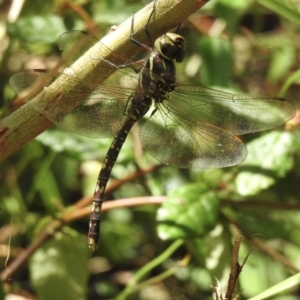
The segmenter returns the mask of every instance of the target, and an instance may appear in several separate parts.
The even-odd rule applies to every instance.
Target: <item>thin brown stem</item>
[[[159,164],[161,165],[153,165],[136,171],[136,172],[129,174],[125,177],[122,179],[115,180],[109,184],[109,185],[106,189],[106,190],[105,194],[107,195],[111,193],[118,188],[124,184],[131,181],[144,176],[149,173],[151,173],[155,171],[164,166],[165,165]],[[84,207],[92,202],[93,198],[92,194],[91,196],[84,197],[78,200],[74,206],[77,208],[80,208]]]
[[[295,266],[296,265],[292,263],[282,255],[275,250],[271,248],[264,243],[260,240],[248,234],[245,230],[240,227],[238,223],[231,219],[226,216],[223,215],[230,223],[234,225],[239,232],[243,235],[246,240],[250,240],[252,244],[255,244],[257,248],[258,248],[283,265],[288,268],[294,271],[295,272],[300,272],[300,269]]]
[[[222,206],[233,206],[242,207],[253,206],[263,208],[261,207],[276,209],[295,210],[300,210],[300,204],[285,203],[277,202],[270,202],[254,200],[237,201],[233,200],[222,200]]]

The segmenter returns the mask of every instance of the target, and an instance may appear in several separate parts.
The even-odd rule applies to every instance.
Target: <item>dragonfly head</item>
[[[185,54],[185,41],[183,37],[175,33],[166,33],[166,34],[160,37],[155,41],[154,46],[157,51],[165,58],[169,60],[176,60],[176,62],[182,62],[184,58]]]

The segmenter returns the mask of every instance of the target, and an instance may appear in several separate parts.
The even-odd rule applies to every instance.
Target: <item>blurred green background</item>
[[[9,283],[1,287],[0,294],[17,294],[32,299],[213,299],[212,288],[219,280],[222,291],[226,291],[230,271],[232,247],[235,237],[243,236],[239,257],[241,263],[252,248],[253,250],[241,273],[236,291],[243,289],[240,299],[257,299],[295,300],[300,298],[300,255],[299,148],[299,130],[296,118],[280,128],[241,137],[248,147],[248,159],[238,166],[215,170],[187,170],[163,166],[133,179],[129,176],[160,163],[142,151],[135,131],[128,137],[112,173],[111,180],[125,179],[125,183],[108,195],[107,200],[141,197],[141,201],[149,204],[130,207],[128,203],[103,212],[100,247],[94,258],[89,259],[86,238],[88,223],[88,210],[77,204],[81,197],[93,195],[98,173],[112,139],[94,140],[64,131],[54,126],[0,163],[0,215],[1,263],[4,269],[11,234],[11,255],[8,264],[28,251],[28,246],[40,239],[40,234],[53,225],[53,221],[73,213],[78,215],[45,243],[41,242],[25,264],[19,267]],[[177,80],[181,83],[206,86],[243,94],[286,97],[298,108],[300,96],[299,78],[300,1],[294,0],[234,0],[213,0],[182,23],[179,33],[183,35],[188,44],[186,60],[178,66]],[[13,110],[15,95],[8,82],[11,75],[23,69],[39,68],[52,69],[61,58],[57,45],[58,36],[68,30],[76,29],[88,31],[96,27],[98,37],[104,36],[112,26],[121,23],[145,5],[144,1],[126,0],[30,1],[24,2],[2,0],[0,4],[0,112],[3,118]],[[147,203],[155,196],[168,196],[157,198],[157,203]],[[270,296],[258,296],[267,290]]]

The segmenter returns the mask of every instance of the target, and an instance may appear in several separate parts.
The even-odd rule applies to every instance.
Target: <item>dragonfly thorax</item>
[[[145,67],[142,72],[140,84],[144,92],[145,96],[152,98],[156,102],[162,102],[168,97],[167,94],[175,89],[176,76],[175,78],[176,71],[175,64],[173,60],[166,59],[165,57],[160,54],[157,50],[153,50],[152,55],[147,59]]]
[[[184,58],[185,54],[185,41],[183,37],[175,33],[166,33],[166,34],[160,37],[155,41],[154,46],[157,52],[161,55],[166,59],[170,60],[174,60],[177,62],[182,62]]]
[[[180,35],[173,33],[167,33],[156,40],[151,55],[147,60],[145,66],[142,71],[142,74],[140,78],[140,86],[144,92],[145,96],[152,99],[157,103],[162,102],[168,97],[168,93],[174,91],[176,79],[175,77],[176,71],[174,61],[180,62],[184,59],[185,51],[185,40]]]

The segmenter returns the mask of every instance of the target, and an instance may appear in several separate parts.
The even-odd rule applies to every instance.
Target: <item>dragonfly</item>
[[[100,227],[101,209],[108,180],[119,153],[130,131],[136,123],[140,123],[140,140],[145,150],[163,164],[183,168],[221,168],[240,164],[246,157],[248,151],[238,135],[266,130],[280,125],[291,119],[295,113],[295,108],[289,101],[278,97],[252,96],[233,94],[200,86],[177,85],[175,64],[184,61],[186,43],[183,37],[177,33],[167,33],[155,40],[152,48],[133,39],[133,17],[130,39],[151,53],[140,68],[133,62],[124,60],[121,56],[114,55],[106,45],[80,31],[70,31],[61,35],[58,41],[59,47],[66,54],[84,40],[85,48],[79,55],[97,42],[103,53],[111,57],[102,61],[104,65],[99,71],[99,76],[104,76],[108,72],[114,73],[98,86],[91,78],[87,80],[71,75],[58,73],[52,80],[61,79],[73,84],[74,88],[65,92],[63,88],[54,91],[49,89],[53,82],[49,82],[45,91],[56,99],[63,93],[67,93],[67,97],[55,107],[44,101],[32,101],[33,108],[50,119],[54,123],[68,130],[90,137],[97,138],[114,137],[100,171],[93,199],[89,225],[88,244],[92,255],[98,247]],[[13,75],[10,82],[17,95],[45,77],[47,72],[43,70],[28,70]],[[150,40],[149,32],[144,29]]]

